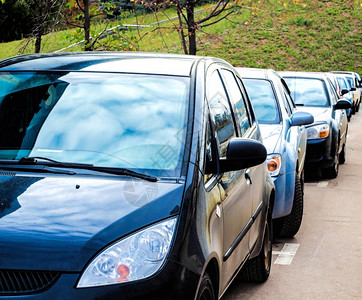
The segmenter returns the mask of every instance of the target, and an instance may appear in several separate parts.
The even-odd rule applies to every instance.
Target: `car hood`
[[[281,138],[282,129],[282,125],[280,124],[260,124],[260,129],[263,141],[264,146],[266,147],[267,151],[268,154],[275,153],[278,151],[277,146]]]
[[[314,119],[314,123],[322,121],[326,121],[329,120],[331,114],[330,110],[332,109],[328,107],[307,107],[301,106],[303,107],[298,107],[298,111],[304,111],[309,113],[313,115]]]
[[[180,207],[183,191],[183,184],[159,182],[151,182],[123,177],[107,179],[103,177],[66,177],[0,176],[0,265],[2,269],[80,271],[99,250],[120,238],[138,229],[178,213]]]

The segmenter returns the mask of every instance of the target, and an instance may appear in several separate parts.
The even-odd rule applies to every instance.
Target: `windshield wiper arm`
[[[141,173],[129,169],[123,168],[118,168],[106,167],[94,166],[89,169],[91,169],[97,171],[113,174],[118,175],[123,175],[137,178],[147,180],[153,182],[157,182],[158,180],[158,178],[154,176]]]
[[[7,165],[0,164],[0,170],[15,171],[31,171],[39,173],[39,172],[44,173],[64,174],[69,175],[74,175],[77,173],[75,172],[70,170],[56,169],[55,168],[43,165],[17,165],[11,164],[13,165],[5,164]]]
[[[83,168],[89,168],[94,166],[91,164],[80,163],[64,162],[59,161],[55,160],[45,157],[37,156],[33,156],[35,157],[25,157],[19,158],[21,159],[16,162],[19,164],[25,164],[23,165],[32,164],[47,165],[63,167]],[[42,160],[50,163],[50,164],[39,161]]]
[[[51,166],[75,168],[92,170],[117,175],[123,175],[138,178],[149,181],[154,182],[158,181],[157,177],[141,173],[128,169],[124,168],[120,168],[106,167],[95,166],[91,164],[80,163],[62,162],[51,159],[45,157],[35,156],[33,157],[23,157],[17,162],[20,164],[28,165],[28,164],[32,165],[43,164]],[[43,160],[49,163],[40,162],[39,160]]]

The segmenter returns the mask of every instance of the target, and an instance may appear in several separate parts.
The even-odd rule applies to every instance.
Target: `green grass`
[[[224,20],[197,33],[198,55],[216,56],[224,59],[236,66],[266,68],[272,68],[278,70],[305,70],[309,71],[352,70],[362,74],[362,0],[254,0],[239,0],[239,4],[245,6]],[[114,49],[127,49],[143,51],[183,53],[177,32],[173,28],[172,23],[165,23],[160,30],[143,29],[138,31],[130,31],[119,33],[110,43]],[[44,37],[42,52],[53,52],[74,43],[81,38],[80,34],[73,30],[55,32]],[[161,12],[158,16],[150,15],[142,16],[125,19],[117,24],[149,24],[167,18]],[[9,43],[0,44],[0,58],[10,57],[18,54],[19,46],[23,41],[17,41]],[[93,32],[101,32],[105,27],[105,23],[101,23],[93,25]],[[77,51],[82,50],[82,46],[76,46],[67,51]],[[175,12],[170,10],[166,13],[170,16],[175,16]],[[33,52],[33,47],[29,47],[25,53]],[[132,49],[130,45],[127,40],[132,40]],[[116,23],[106,25],[110,27],[115,26]]]

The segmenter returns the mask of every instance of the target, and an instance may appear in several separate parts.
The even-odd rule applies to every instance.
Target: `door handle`
[[[245,177],[248,184],[252,184],[252,180],[250,174],[251,170],[249,169],[248,168],[245,172]]]

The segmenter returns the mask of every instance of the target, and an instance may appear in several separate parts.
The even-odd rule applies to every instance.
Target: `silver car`
[[[362,89],[361,82],[360,78],[358,74],[354,72],[342,71],[334,71],[331,73],[334,73],[343,76],[347,81],[349,85],[353,100],[352,113],[358,112],[359,110],[360,105],[362,96]]]

